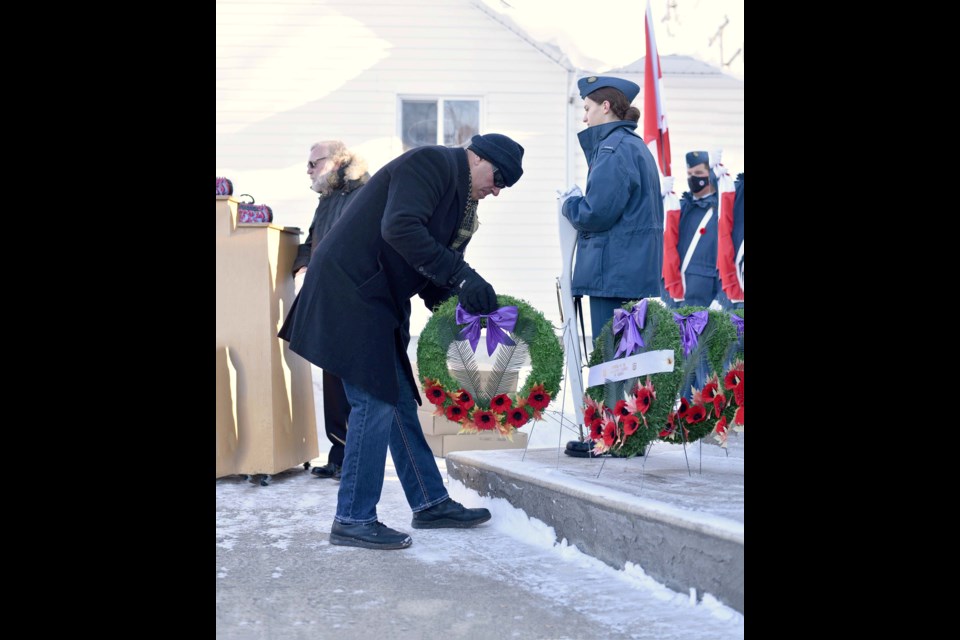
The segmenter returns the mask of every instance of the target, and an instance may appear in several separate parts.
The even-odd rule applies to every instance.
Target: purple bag
[[[250,203],[242,202],[238,202],[238,223],[271,223],[273,218],[272,210],[268,205],[256,204],[254,198],[248,194],[241,194],[241,197],[245,196],[251,199]]]
[[[220,196],[225,195],[233,195],[233,188],[232,181],[227,178],[223,177],[216,177],[216,195]]]

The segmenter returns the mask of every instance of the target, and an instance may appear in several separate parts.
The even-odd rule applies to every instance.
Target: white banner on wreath
[[[596,386],[608,382],[619,381],[649,374],[673,371],[675,366],[674,350],[651,351],[624,358],[606,362],[589,368],[588,373],[588,387]]]

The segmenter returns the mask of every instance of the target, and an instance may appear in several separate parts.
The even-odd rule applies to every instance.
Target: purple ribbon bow
[[[677,313],[673,313],[673,317],[675,322],[680,328],[683,347],[685,356],[689,356],[692,350],[698,346],[698,335],[702,333],[708,322],[708,312],[704,310],[684,316]]]
[[[730,314],[730,318],[732,322],[737,328],[737,334],[738,338],[743,335],[744,327],[744,319],[740,317],[735,314]]]
[[[504,306],[489,314],[472,314],[468,312],[458,303],[456,310],[456,324],[468,324],[459,333],[459,338],[468,340],[473,351],[476,352],[481,328],[481,318],[487,318],[486,346],[488,355],[492,354],[498,345],[514,346],[516,344],[504,331],[513,331],[518,315],[518,308],[514,306]]]
[[[643,299],[629,311],[615,308],[612,328],[614,337],[622,331],[623,335],[614,357],[618,357],[622,354],[631,355],[637,348],[645,346],[639,331],[644,328],[647,305],[647,300]]]

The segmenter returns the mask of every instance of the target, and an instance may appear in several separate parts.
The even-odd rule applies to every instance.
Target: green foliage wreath
[[[693,403],[681,399],[680,415],[685,431],[683,434],[673,426],[682,422],[670,420],[670,427],[665,429],[664,440],[679,442],[685,437],[688,442],[695,442],[705,437],[714,431],[716,421],[709,403],[701,402],[694,385],[696,369],[698,365],[704,368],[708,381],[704,386],[711,396],[716,392],[716,384],[710,386],[709,381],[723,374],[724,366],[731,354],[735,351],[737,340],[736,329],[730,320],[728,312],[711,310],[701,306],[683,306],[672,311],[682,316],[686,316],[701,311],[708,311],[708,321],[698,339],[697,345],[688,356],[681,349],[678,354],[678,361],[681,377],[678,395],[683,396],[693,392]]]
[[[436,308],[420,335],[417,350],[417,362],[420,379],[428,400],[450,419],[462,424],[463,432],[497,429],[506,436],[531,419],[539,419],[542,411],[557,394],[563,368],[563,350],[554,328],[544,315],[525,301],[506,295],[498,295],[498,306],[517,306],[518,316],[514,330],[506,333],[517,343],[514,347],[501,344],[497,347],[493,369],[483,385],[475,357],[468,342],[457,337],[463,326],[456,323],[457,297],[452,297]],[[515,394],[509,392],[518,385],[520,368],[528,365],[532,368],[522,388]],[[485,349],[482,338],[477,349]],[[481,325],[486,327],[486,318]]]
[[[585,425],[592,430],[590,436],[594,441],[594,452],[607,451],[614,456],[631,457],[641,454],[649,443],[657,438],[674,406],[678,393],[681,377],[679,362],[673,370],[587,388],[588,405],[585,416]],[[673,319],[672,312],[656,300],[649,299],[647,306],[644,328],[639,332],[645,346],[630,355],[659,350],[673,350],[676,358],[682,357],[679,328]],[[595,409],[591,412],[591,405],[602,401],[601,407],[614,411],[620,406],[621,419],[626,408],[623,403],[637,397],[637,390],[652,384],[653,397],[643,412],[636,412],[639,424],[633,433],[627,434],[623,426],[613,421],[614,433],[610,433],[610,420],[603,417],[604,411]],[[614,336],[612,331],[613,321],[611,317],[595,340],[594,349],[589,358],[589,365],[593,366],[613,360],[622,336]],[[630,311],[639,301],[632,301],[623,306],[624,310]],[[641,391],[640,396],[648,395]]]

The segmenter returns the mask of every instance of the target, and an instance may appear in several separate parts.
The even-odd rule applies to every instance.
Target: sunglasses
[[[499,189],[502,189],[506,187],[505,183],[499,168],[494,166],[493,172],[493,176],[494,186]]]
[[[321,157],[323,158],[319,158],[315,161],[309,161],[308,160],[307,165],[310,170],[314,169],[319,165],[325,160],[328,158],[326,157]]]

